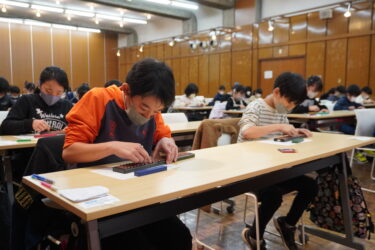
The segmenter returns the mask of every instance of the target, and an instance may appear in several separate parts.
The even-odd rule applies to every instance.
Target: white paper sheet
[[[373,137],[367,137],[353,136],[354,137],[350,137],[349,139],[353,139],[362,141],[366,141],[374,139]]]
[[[0,146],[14,145],[18,143],[16,141],[6,140],[1,140],[0,142]]]
[[[310,139],[304,139],[302,142],[298,143],[294,143],[290,141],[286,142],[277,142],[272,139],[270,140],[260,140],[259,142],[271,144],[285,146],[291,146],[303,143],[309,142],[313,141]]]
[[[79,203],[78,205],[86,209],[87,209],[99,206],[110,204],[120,201],[119,199],[113,196],[108,194],[108,195],[95,199],[90,200]]]
[[[25,140],[36,140],[36,138],[32,135],[18,135],[20,136],[15,136],[15,138]]]
[[[79,202],[88,200],[93,199],[107,195],[109,191],[107,187],[101,186],[93,186],[89,187],[81,188],[66,189],[58,190],[58,193],[65,198],[74,202]]]

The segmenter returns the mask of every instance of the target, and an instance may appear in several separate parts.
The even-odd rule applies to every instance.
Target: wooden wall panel
[[[81,85],[82,83],[89,82],[89,69],[88,60],[89,62],[88,53],[88,37],[86,32],[71,31],[71,35],[72,55],[72,77],[71,88],[75,88]]]
[[[53,49],[53,61],[54,65],[55,65],[63,69],[64,69],[67,74],[69,79],[70,86],[73,90],[72,83],[71,72],[70,41],[70,34],[69,36],[70,31],[66,30],[58,29],[53,29],[52,31]]]
[[[361,86],[367,86],[369,79],[369,68],[370,64],[369,60],[370,50],[370,36],[364,36],[358,37],[348,39],[348,44],[347,67],[347,75],[346,79],[347,85],[353,84],[357,84]]]
[[[324,81],[325,71],[325,55],[326,43],[324,42],[315,42],[311,43],[307,43],[306,61],[306,76],[317,75],[321,76]],[[329,89],[324,85],[325,91]],[[327,81],[324,82],[327,83]]]
[[[48,66],[52,66],[52,59],[51,36],[51,28],[34,26],[32,28],[32,37],[33,51],[34,77],[33,82],[37,82],[40,74],[43,69]]]
[[[268,31],[268,22],[263,22],[259,24],[259,32],[258,30],[259,42],[257,42],[261,45],[262,44],[272,44],[273,38],[273,33],[272,31]]]
[[[10,50],[9,29],[9,24],[7,23],[0,22],[0,73],[0,77],[3,77],[8,80],[9,84],[12,84],[11,66],[10,61],[11,63],[10,54]]]
[[[308,24],[307,31],[307,35],[308,39],[314,39],[321,38],[325,36],[327,31],[327,25],[326,20],[324,20],[320,19],[319,14],[318,12],[313,12],[308,14],[307,15],[307,20]]]
[[[105,58],[104,39],[104,34],[100,33],[89,33],[89,82],[91,87],[103,87],[106,81],[105,78]]]
[[[374,92],[375,88],[375,54],[375,36],[374,34],[371,38],[371,57],[370,64],[370,76],[369,87],[371,87]]]
[[[231,84],[231,53],[222,53],[224,54],[220,54],[220,68],[219,72],[220,74],[220,78],[219,85],[224,85],[227,91],[228,89],[229,91]]]
[[[173,72],[175,80],[176,86],[176,94],[179,95],[183,94],[184,91],[185,90],[181,88],[181,60],[179,59],[172,59],[171,61],[171,65]]]
[[[278,21],[274,23],[274,30],[273,43],[275,43],[288,42],[289,38],[289,19],[285,18],[284,19],[276,20]]]
[[[200,56],[199,57],[198,67],[199,69],[199,82],[198,80],[199,91],[200,95],[207,95],[208,91],[208,83],[209,79],[208,78],[209,64],[208,55],[202,55]]]
[[[349,33],[353,34],[357,33],[361,33],[372,30],[371,29],[372,20],[372,16],[371,3],[365,2],[366,3],[362,3],[354,4],[353,8],[357,8],[357,10],[352,12],[349,23]]]
[[[106,62],[105,81],[107,82],[108,80],[117,79],[121,81],[125,81],[125,75],[119,75],[118,67],[115,66],[119,63],[118,62],[119,58],[116,55],[117,41],[118,35],[114,33],[105,33],[105,58]],[[125,52],[125,56],[126,62],[131,64],[131,55],[130,50],[121,51],[123,55]]]
[[[279,46],[277,47],[273,47],[273,57],[287,57],[289,52],[288,51],[288,46]]]
[[[179,59],[181,60],[180,79],[180,91],[183,91],[185,89],[189,82],[189,58],[187,57]]]
[[[273,48],[261,48],[258,50],[259,54],[258,56],[260,60],[261,59],[272,58],[273,56]]]
[[[325,69],[326,67],[325,77],[326,89],[334,87],[338,85],[345,84],[346,74],[346,58],[347,39],[339,39],[335,40],[331,40],[327,41],[326,54]]]
[[[306,39],[307,35],[307,20],[306,15],[297,15],[299,16],[294,16],[290,18],[290,27],[289,32],[290,30],[289,39],[291,41],[295,41],[302,40]]]
[[[192,82],[198,84],[199,80],[199,61],[198,56],[191,56],[193,57],[189,57],[188,65],[189,71],[188,75],[189,77],[189,82]]]
[[[209,96],[213,96],[216,94],[218,86],[220,85],[220,54],[213,54],[209,55],[209,66],[208,75],[209,73],[208,82],[208,91],[207,95]]]
[[[11,24],[11,31],[12,53],[12,57],[13,79],[13,84],[18,86],[23,89],[24,80],[32,81],[32,68],[31,41],[31,37],[30,26],[19,24]]]
[[[157,45],[156,58],[161,61],[164,59],[164,44],[162,43]]]
[[[235,82],[240,82],[241,85],[250,86],[251,84],[251,53],[248,51],[240,51],[238,52],[233,52],[232,55],[232,79],[231,77],[232,84]]]
[[[247,26],[238,27],[234,30],[231,36],[232,36],[231,43],[232,41],[232,50],[242,49],[251,48],[252,44],[252,26],[250,25],[245,25]]]
[[[348,22],[349,18],[344,17],[344,13],[346,12],[347,8],[345,7],[338,7],[334,9],[333,13],[333,17],[332,19],[328,19],[327,24],[327,34],[328,36],[335,35],[343,34],[348,32]]]
[[[296,56],[305,55],[306,53],[306,45],[304,42],[303,44],[291,45],[290,45],[288,50],[289,52],[289,56]]]

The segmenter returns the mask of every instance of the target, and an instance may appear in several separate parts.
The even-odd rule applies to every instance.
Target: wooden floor
[[[244,227],[243,219],[244,205],[245,197],[242,195],[232,198],[236,201],[235,211],[232,215],[225,212],[220,215],[213,213],[209,213],[201,212],[199,232],[200,240],[212,246],[216,249],[237,250],[248,249],[241,238],[241,232]],[[364,165],[353,164],[353,174],[358,177],[363,187],[375,190],[375,182],[370,179],[371,162]],[[309,240],[307,244],[300,249],[316,249],[323,250],[350,249],[337,244],[333,243],[314,236],[309,236]],[[266,233],[265,237],[268,249],[276,250],[281,249],[285,249],[280,238]],[[195,228],[196,210],[180,215],[181,220],[184,221],[194,235]],[[371,213],[375,218],[375,193],[371,193],[365,192],[365,197]],[[291,205],[291,199],[295,196],[287,195],[281,208],[277,211],[276,215],[285,215]],[[366,249],[375,249],[375,235],[373,235],[371,240],[359,240],[364,242]],[[305,211],[304,218],[304,224],[312,225],[308,218],[309,214]],[[248,221],[252,221],[253,216],[252,209],[248,206]],[[272,222],[270,222],[267,230],[275,232],[275,230]],[[224,212],[227,205],[228,204],[224,204]],[[219,202],[214,206],[219,207]],[[253,204],[252,201],[249,205]]]

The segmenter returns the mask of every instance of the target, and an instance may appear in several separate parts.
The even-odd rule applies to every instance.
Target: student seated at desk
[[[343,86],[341,85],[337,87],[336,88],[333,96],[329,96],[328,99],[330,101],[335,102],[342,97],[346,95],[346,88]]]
[[[18,99],[21,95],[20,96],[20,91],[19,87],[14,85],[15,86],[10,86],[9,91],[10,96],[12,104],[12,106],[16,103]]]
[[[297,105],[292,111],[292,113],[300,113],[317,112],[321,111],[322,112],[328,112],[327,107],[324,106],[319,104],[319,102],[315,99],[323,89],[323,84],[321,78],[317,76],[310,76],[307,80],[307,96],[308,98],[304,100],[301,104]]]
[[[334,110],[353,110],[359,108],[365,108],[361,105],[363,104],[356,103],[356,100],[357,98],[360,94],[360,88],[357,86],[359,85],[352,84],[354,85],[350,85],[347,89],[346,95],[342,96],[336,103],[334,107]]]
[[[334,96],[336,88],[335,90],[335,88],[331,88],[328,92],[325,93],[320,96],[320,100],[329,100],[331,97],[331,100]]]
[[[262,98],[262,92],[263,92],[261,88],[257,88],[254,93],[249,99],[249,103],[259,98]]]
[[[176,100],[173,106],[176,107],[199,107],[204,105],[204,104],[203,100],[198,99],[197,96],[197,95],[199,91],[198,86],[194,83],[189,83],[185,89],[185,95],[184,95],[178,100]]]
[[[361,93],[356,99],[356,103],[363,104],[373,103],[374,102],[371,98],[372,93],[372,89],[366,86],[361,89]]]
[[[1,77],[0,78],[0,111],[7,111],[12,107],[13,103],[11,98],[8,94],[9,88],[9,84],[7,80],[5,78]]]
[[[244,101],[245,95],[245,89],[243,86],[239,85],[238,85],[233,88],[233,90],[232,97],[229,98],[226,105],[226,110],[235,110],[244,109],[247,105],[248,104]]]
[[[176,161],[178,149],[171,135],[169,127],[164,124],[160,111],[174,101],[175,93],[175,83],[173,74],[170,68],[163,63],[150,58],[146,58],[134,64],[127,76],[126,81],[121,87],[113,86],[105,88],[95,88],[88,92],[72,109],[67,116],[68,124],[63,152],[63,157],[66,162],[83,164],[87,166],[129,160],[134,162],[147,163],[159,159],[161,152],[165,153],[167,164]],[[188,228],[176,217],[171,217],[103,240],[103,249],[191,249],[192,245],[192,238]],[[128,190],[133,193],[136,190]]]
[[[287,113],[304,100],[306,95],[306,89],[305,80],[299,75],[289,72],[285,72],[276,78],[274,86],[273,92],[264,99],[257,99],[248,105],[239,123],[240,127],[238,142],[242,142],[251,140],[264,139],[278,135],[285,134],[292,136],[303,135],[309,136],[313,135],[308,130],[294,128],[293,125],[288,124]],[[258,197],[261,202],[259,209],[259,233],[261,240],[260,244],[262,249],[266,249],[266,244],[263,238],[266,226],[276,211],[281,205],[283,195],[294,191],[298,191],[298,195],[294,199],[292,206],[286,216],[275,218],[274,223],[276,228],[279,232],[285,245],[289,249],[298,249],[294,241],[295,226],[305,210],[316,195],[317,191],[317,186],[314,180],[306,176],[301,176],[258,191]],[[242,239],[248,244],[251,249],[256,249],[256,240],[255,219],[253,225],[245,228],[242,232]]]
[[[218,92],[213,99],[208,105],[209,106],[214,106],[216,102],[221,102],[219,103],[226,101],[230,98],[230,95],[226,94],[225,91],[225,87],[226,86],[222,85],[220,86],[219,87]]]

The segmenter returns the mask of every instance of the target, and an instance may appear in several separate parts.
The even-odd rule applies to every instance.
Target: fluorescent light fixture
[[[173,1],[172,0],[171,5],[173,6],[189,9],[196,10],[200,7],[198,5],[185,2]]]
[[[61,13],[65,12],[64,11],[63,9],[59,8],[46,6],[38,5],[31,5],[31,8],[37,10],[42,10],[50,12]]]
[[[5,18],[0,18],[0,22],[16,23],[21,24],[23,23],[23,20],[21,19]]]
[[[28,3],[24,3],[13,1],[0,0],[0,4],[8,5],[9,6],[13,6],[27,8],[30,6]]]
[[[43,22],[32,20],[26,20],[25,19],[24,24],[36,26],[49,27],[51,27],[51,25],[52,24]]]
[[[92,32],[96,33],[100,33],[101,31],[98,29],[94,29],[88,28],[78,27],[78,31]]]
[[[74,10],[67,10],[69,9],[65,10],[65,13],[68,14],[80,16],[89,17],[94,17],[95,15],[95,14],[91,12],[87,12]]]
[[[147,21],[148,19],[149,21],[152,17],[152,15],[150,14],[146,14]]]
[[[169,0],[145,0],[147,1],[156,3],[161,4],[167,5],[171,3],[171,1]]]
[[[123,20],[123,22],[133,23],[142,24],[147,24],[147,21],[145,20],[131,18],[127,18],[125,17],[121,20]]]
[[[77,27],[67,25],[53,24],[52,23],[52,27],[55,28],[60,29],[73,30],[77,30]]]
[[[96,17],[99,18],[109,20],[117,21],[121,21],[121,17],[119,16],[106,15],[102,14],[96,14]]]

